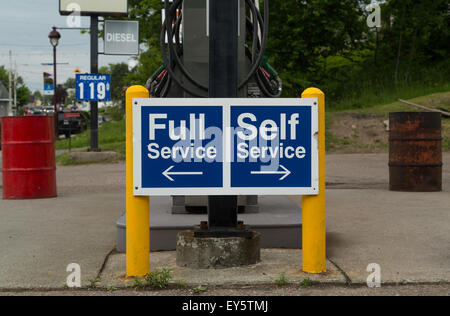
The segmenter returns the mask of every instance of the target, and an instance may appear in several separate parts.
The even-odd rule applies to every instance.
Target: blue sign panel
[[[311,158],[312,145],[311,140],[312,120],[312,107],[274,106],[236,106],[231,108],[231,126],[237,131],[234,135],[234,141],[233,160],[231,164],[231,187],[311,187],[311,177],[305,177],[301,175],[311,175]]]
[[[54,93],[54,84],[52,84],[44,83],[44,95],[53,95]]]
[[[142,138],[141,146],[142,176],[142,188],[187,188],[222,187],[223,183],[222,152],[222,137],[216,138],[215,135],[221,135],[222,127],[222,107],[180,106],[156,106],[142,108],[142,114],[141,132]]]
[[[111,80],[109,74],[76,74],[76,97],[77,101],[111,101]]]
[[[133,109],[133,161],[135,195],[261,195],[318,194],[318,116],[316,99],[151,99],[135,99]]]

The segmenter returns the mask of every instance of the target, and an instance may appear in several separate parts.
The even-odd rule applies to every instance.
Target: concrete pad
[[[107,255],[115,246],[115,219],[123,212],[125,205],[124,184],[122,178],[124,168],[122,164],[98,165],[70,167],[59,167],[57,171],[58,198],[53,199],[8,201],[0,199],[0,289],[12,289],[63,288],[69,274],[65,271],[69,263],[78,263],[81,267],[82,282],[86,286],[97,277]]]
[[[238,219],[241,220],[253,230],[261,233],[261,247],[266,248],[286,248],[297,249],[301,248],[302,240],[301,207],[299,207],[285,196],[264,196],[259,198],[259,213],[239,214]],[[179,232],[192,229],[194,226],[198,226],[200,222],[208,220],[207,214],[171,214],[172,201],[171,197],[150,197],[150,247],[151,251],[170,251],[176,249],[176,239]],[[117,250],[120,252],[126,252],[126,213],[117,222]]]
[[[327,154],[326,159],[326,176],[327,188],[358,189],[378,189],[389,190],[389,157],[388,153],[380,153],[378,154]],[[450,153],[443,153],[443,161],[444,165],[443,172],[443,186],[448,188],[450,185]]]
[[[345,271],[353,283],[365,283],[369,273],[365,270],[370,263],[376,263],[381,266],[382,278],[383,283],[412,282],[450,282],[450,196],[449,191],[440,193],[400,193],[378,190],[328,190],[327,195],[327,249],[329,258]]]
[[[413,193],[391,192],[387,190],[389,181],[387,163],[387,155],[341,155],[328,157],[337,166],[332,171],[332,180],[338,175],[349,182],[351,177],[359,190],[327,190],[327,222],[328,256],[347,273],[354,283],[365,283],[368,275],[366,268],[369,263],[377,263],[381,265],[383,282],[450,282],[450,153],[443,153],[443,192],[429,193]],[[364,190],[368,187],[363,183],[372,176],[375,182],[384,183],[386,189]],[[339,170],[347,170],[347,177]],[[339,164],[343,169],[336,168]]]
[[[382,153],[380,154],[331,154],[326,156],[326,182],[328,188],[341,188],[345,189],[350,188],[358,188],[389,189],[389,172],[388,163],[389,157],[387,153]]]
[[[176,264],[176,252],[172,251],[168,252],[155,252],[150,254],[151,267],[152,271],[164,269],[173,269],[171,284],[184,283],[191,286],[200,285],[247,285],[274,284],[284,276],[288,283],[299,283],[306,279],[321,283],[327,283],[344,284],[346,280],[333,264],[327,261],[327,273],[316,275],[303,273],[301,270],[302,254],[301,250],[275,249],[263,249],[261,252],[261,262],[257,264],[246,267],[241,267],[222,269],[203,269],[199,270],[177,267]],[[126,271],[126,256],[123,254],[114,254],[109,258],[101,277],[101,281],[98,286],[111,287],[111,286],[119,288],[123,287],[132,286],[134,279],[128,279],[125,277]]]
[[[450,153],[444,153],[443,187],[445,191],[432,193],[406,193],[388,191],[389,178],[386,154],[331,155],[327,157],[327,180],[332,184],[327,187],[327,256],[346,273],[353,283],[365,283],[370,273],[365,270],[370,263],[378,263],[381,267],[382,283],[450,282]],[[302,198],[290,197],[300,205]]]
[[[111,151],[93,152],[79,152],[75,151],[70,153],[70,159],[75,162],[82,163],[91,163],[106,162],[118,160],[121,156],[116,152]]]

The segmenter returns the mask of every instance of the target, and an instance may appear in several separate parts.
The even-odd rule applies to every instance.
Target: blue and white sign
[[[133,127],[134,191],[135,195],[314,195],[319,193],[318,180],[318,112],[317,99],[155,99],[133,99]]]
[[[44,85],[43,94],[46,95],[54,95],[54,83],[53,64],[51,63],[43,63],[42,65],[44,68],[43,77],[44,81]]]
[[[77,101],[111,101],[111,79],[109,74],[76,74],[76,97]]]
[[[44,91],[43,89],[44,93],[42,94],[47,95],[54,95],[54,84],[44,83]]]

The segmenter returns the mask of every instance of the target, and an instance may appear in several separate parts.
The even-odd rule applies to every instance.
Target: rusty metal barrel
[[[56,183],[55,142],[53,117],[49,116],[30,116],[26,117],[6,117],[2,118],[2,131],[1,135],[2,147],[2,162],[3,196],[4,199],[26,199],[51,198],[57,196]]]
[[[389,157],[390,191],[416,192],[431,192],[442,191],[442,145],[441,122],[441,114],[432,112],[402,112],[400,113],[390,113],[389,120],[390,135],[389,148]]]

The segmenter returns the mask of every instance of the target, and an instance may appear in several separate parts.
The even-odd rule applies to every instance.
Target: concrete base
[[[300,249],[302,244],[302,236],[301,207],[297,206],[290,198],[283,196],[261,196],[259,199],[259,214],[239,214],[239,220],[241,220],[253,230],[261,234],[261,248],[281,248]],[[172,251],[176,249],[176,244],[177,234],[182,231],[189,230],[199,225],[201,221],[207,221],[207,215],[197,214],[182,214],[176,215],[172,214],[172,198],[168,197],[150,197],[150,245],[151,251]],[[123,253],[126,251],[126,213],[116,221],[117,231],[117,251]]]
[[[252,238],[235,237],[223,238],[200,238],[194,236],[194,231],[190,230],[179,233],[177,237],[177,258],[176,262],[179,267],[186,267],[194,269],[220,269],[250,265],[258,263],[261,259],[260,250],[260,234],[254,232]]]
[[[185,284],[188,286],[233,286],[276,285],[280,280],[284,280],[288,284],[299,284],[305,279],[310,281],[327,284],[345,284],[346,280],[344,276],[331,262],[327,261],[327,273],[317,274],[309,274],[302,272],[302,251],[290,249],[261,249],[261,261],[255,265],[222,269],[193,269],[176,266],[176,252],[152,252],[150,255],[150,263],[151,271],[161,271],[163,268],[172,270],[170,283],[176,285]],[[98,285],[102,287],[113,287],[120,288],[131,286],[134,282],[134,278],[126,278],[126,254],[115,254],[110,256],[101,275],[101,280]]]
[[[106,151],[102,152],[71,152],[70,155],[70,159],[75,162],[84,163],[91,163],[106,162],[118,160],[121,156],[116,152],[109,151]]]

